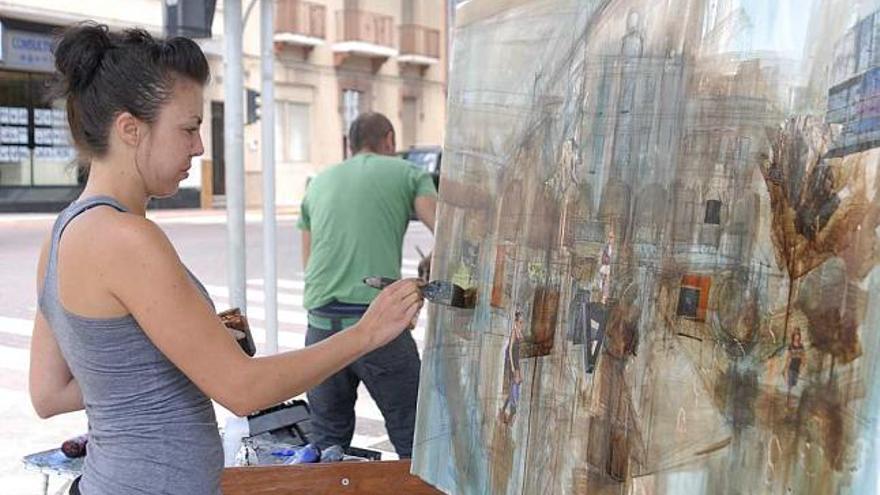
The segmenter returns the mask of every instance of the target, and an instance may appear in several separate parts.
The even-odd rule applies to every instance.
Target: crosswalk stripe
[[[277,279],[276,284],[279,289],[292,290],[297,290],[301,291],[304,290],[304,281],[299,279]],[[250,279],[246,281],[248,286],[253,286],[262,288],[264,283],[264,279]]]
[[[163,216],[152,212],[148,212],[147,217],[156,223],[162,225],[180,224],[187,225],[208,225],[223,224],[227,223],[227,215],[223,214],[213,215],[174,216]],[[245,218],[246,224],[262,223],[262,214],[247,212]],[[278,214],[275,219],[279,222],[288,222],[296,220],[298,216],[294,214]]]
[[[304,290],[305,284],[303,279],[296,279],[280,278],[275,281],[278,289],[301,291]],[[409,263],[405,259],[401,271],[402,277],[415,277],[418,275],[417,268],[418,263],[417,261]],[[247,279],[247,285],[250,287],[261,288],[262,290],[265,280],[261,278]]]
[[[33,319],[25,319],[0,316],[0,331],[12,334],[30,337],[32,335],[33,325]]]
[[[11,348],[13,347],[0,346],[0,363],[2,363],[3,368],[22,372],[26,372],[29,367],[29,349]]]
[[[282,348],[288,348],[291,350],[299,349],[304,347],[305,329],[301,332],[292,332],[279,330],[278,335],[278,346]],[[256,344],[261,345],[265,345],[266,341],[266,332],[264,328],[251,326],[251,330],[252,336]]]
[[[288,310],[279,308],[277,311],[277,319],[279,323],[286,323],[305,326],[308,322],[307,313],[303,310]],[[251,305],[249,304],[247,308],[247,316],[249,320],[256,320],[265,321],[266,317],[265,308],[261,306]]]
[[[301,294],[291,294],[279,291],[277,294],[277,300],[278,304],[282,304],[295,306],[301,308],[303,303],[303,298]],[[205,288],[212,297],[229,298],[229,289],[225,286],[212,285],[204,284]],[[265,293],[263,290],[251,289],[247,289],[247,299],[249,303],[252,301],[261,303],[265,302]]]

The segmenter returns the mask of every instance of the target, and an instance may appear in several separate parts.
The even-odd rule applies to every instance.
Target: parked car
[[[439,189],[439,182],[441,169],[442,149],[440,146],[414,146],[409,149],[398,153],[400,157],[413,163],[413,165],[431,175],[436,187]]]

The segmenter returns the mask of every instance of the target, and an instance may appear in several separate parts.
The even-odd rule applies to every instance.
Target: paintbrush
[[[440,280],[433,280],[424,285],[421,290],[424,298],[433,303],[454,307],[467,309],[475,307],[476,297],[476,288],[465,289],[451,282]],[[368,277],[363,280],[363,283],[369,286],[381,290],[398,280],[385,277]]]
[[[421,259],[418,265],[418,277],[426,282],[430,279],[430,261],[424,253],[418,246],[414,246],[417,252]]]

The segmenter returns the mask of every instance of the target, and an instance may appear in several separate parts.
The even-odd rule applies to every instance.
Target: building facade
[[[446,95],[446,29],[447,3],[441,0],[276,0],[274,37],[275,69],[275,118],[276,198],[279,206],[296,206],[301,201],[308,178],[347,156],[347,127],[360,112],[377,111],[387,115],[397,130],[397,143],[400,150],[416,145],[440,145],[443,139]],[[0,6],[0,29],[2,40],[0,63],[0,211],[55,211],[75,197],[79,190],[63,102],[44,99],[53,71],[52,36],[59,27],[90,19],[114,28],[141,27],[161,37],[166,3],[160,0],[108,1],[71,3],[58,0],[13,0]],[[204,123],[201,130],[206,154],[195,159],[192,175],[183,183],[179,195],[163,204],[178,206],[221,205],[225,190],[224,136],[223,2],[218,0],[210,38],[197,40],[207,54],[213,76],[205,93]],[[247,90],[260,91],[260,25],[258,0],[242,0],[244,85]],[[245,198],[248,207],[261,205],[262,171],[260,153],[261,120],[244,126]]]

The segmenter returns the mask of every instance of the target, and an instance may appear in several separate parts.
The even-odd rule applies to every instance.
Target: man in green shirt
[[[311,181],[302,204],[298,226],[302,234],[302,250],[305,267],[304,305],[310,315],[305,345],[312,345],[357,322],[378,292],[361,282],[367,276],[400,277],[403,240],[412,212],[433,232],[437,191],[431,178],[408,162],[394,157],[396,146],[393,126],[383,114],[367,112],[353,122],[349,134],[353,157],[324,171]],[[360,382],[364,383],[383,414],[390,439],[400,457],[411,457],[420,364],[415,342],[409,332],[404,332],[397,339],[361,358],[308,392],[314,441],[321,449],[334,445],[349,447],[354,430],[357,389]]]

